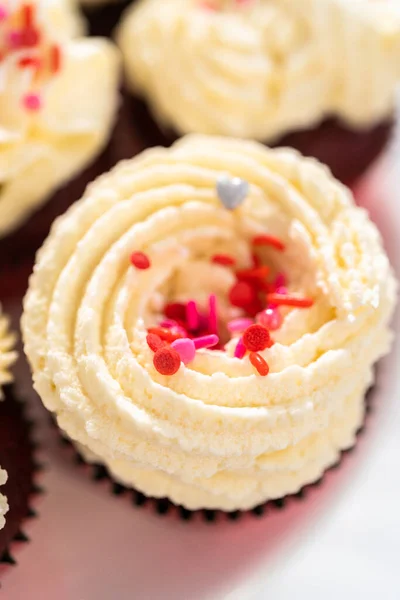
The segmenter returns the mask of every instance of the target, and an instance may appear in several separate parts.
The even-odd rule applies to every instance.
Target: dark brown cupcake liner
[[[33,437],[35,426],[34,422],[25,416],[25,405],[16,395],[13,386],[9,385],[2,389],[5,397],[0,403],[0,466],[8,472],[8,478],[6,484],[0,487],[0,492],[7,497],[9,509],[5,516],[6,524],[0,532],[0,563],[15,565],[17,561],[15,550],[20,542],[26,543],[31,541],[24,531],[24,527],[27,521],[38,516],[35,506],[37,496],[43,494],[44,490],[38,483],[39,473],[44,469],[37,458],[38,444],[34,442]]]
[[[337,462],[325,471],[320,479],[313,483],[307,484],[296,493],[263,503],[250,510],[239,510],[227,512],[220,510],[203,509],[195,510],[190,510],[174,503],[167,498],[156,498],[148,496],[133,488],[125,486],[114,480],[112,475],[104,465],[89,463],[81,456],[72,443],[57,426],[53,419],[53,425],[57,428],[60,438],[60,443],[72,451],[72,457],[76,464],[88,473],[89,477],[95,482],[108,482],[108,492],[115,496],[130,497],[131,502],[134,507],[144,507],[161,516],[174,515],[184,521],[202,520],[209,524],[223,520],[240,521],[246,514],[255,517],[263,517],[277,510],[283,510],[291,501],[303,501],[316,489],[323,484],[327,474],[339,468],[345,456],[353,452],[357,445],[357,440],[365,430],[368,417],[372,410],[371,397],[372,387],[365,399],[365,413],[364,422],[357,432],[355,444],[342,452]]]

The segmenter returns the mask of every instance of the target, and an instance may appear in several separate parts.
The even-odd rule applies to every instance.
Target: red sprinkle
[[[50,52],[50,67],[53,73],[56,73],[60,71],[61,67],[61,51],[59,46],[55,45],[51,47]]]
[[[212,263],[219,264],[225,266],[231,266],[236,264],[236,259],[228,255],[222,254],[215,254],[211,259]]]
[[[160,337],[160,336],[154,333],[148,333],[146,339],[148,345],[153,352],[155,352],[161,348],[165,345],[165,343]]]
[[[256,293],[252,286],[248,283],[244,281],[239,281],[233,285],[229,293],[229,300],[232,305],[238,307],[242,308],[247,306],[251,304],[255,299]]]
[[[256,369],[260,376],[267,376],[269,372],[269,366],[262,356],[255,352],[251,352],[249,356],[250,362]]]
[[[243,342],[247,350],[254,352],[262,351],[268,347],[270,343],[270,335],[268,330],[263,326],[259,324],[254,324],[247,328],[243,335]]]
[[[18,65],[21,68],[27,68],[31,67],[37,69],[41,68],[41,62],[39,58],[35,57],[28,56],[26,57],[19,58]]]
[[[253,268],[240,270],[236,272],[236,275],[239,280],[262,280],[266,278],[270,272],[270,268],[265,265],[263,266],[255,267]]]
[[[20,42],[21,46],[26,47],[33,47],[37,45],[40,41],[40,32],[32,27],[25,29],[21,31],[21,37]]]
[[[253,246],[271,246],[280,251],[284,251],[286,247],[284,243],[278,238],[274,236],[267,234],[263,234],[253,237]]]
[[[186,322],[186,305],[182,303],[168,303],[164,308],[164,313],[167,318],[172,320]]]
[[[144,270],[150,268],[151,264],[150,260],[147,255],[142,252],[137,251],[139,252],[133,252],[130,257],[130,260],[133,266],[140,270]]]
[[[32,27],[34,20],[35,5],[28,3],[22,6],[21,10],[24,28],[28,28]]]
[[[309,308],[314,305],[314,300],[310,298],[293,296],[285,294],[273,293],[269,293],[267,296],[267,303],[277,306],[287,306],[301,308]]]
[[[172,348],[168,347],[164,347],[158,349],[155,354],[153,360],[154,366],[159,373],[163,375],[174,375],[178,371],[180,367],[181,361],[180,357],[177,351]]]
[[[23,97],[23,104],[26,109],[33,112],[37,111],[41,108],[42,104],[42,103],[41,99],[39,95],[32,93],[30,93]]]
[[[157,327],[153,327],[148,329],[148,333],[154,334],[161,338],[161,340],[162,340],[168,343],[171,343],[176,340],[184,337],[183,334],[177,332],[173,332],[172,330],[165,328]]]

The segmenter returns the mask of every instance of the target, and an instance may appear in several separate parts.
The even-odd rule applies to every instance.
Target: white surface
[[[158,517],[147,510],[132,508],[127,497],[114,497],[106,491],[109,484],[90,481],[84,467],[76,467],[70,459],[70,452],[60,447],[46,417],[41,411],[41,437],[49,440],[45,455],[48,467],[41,482],[48,492],[38,503],[40,517],[24,527],[32,541],[13,550],[19,564],[2,572],[2,597],[8,600],[265,600],[303,599],[312,600],[350,600],[354,598],[392,600],[400,600],[400,374],[395,372],[400,360],[399,345],[380,368],[378,384],[374,391],[374,411],[356,452],[348,456],[340,469],[329,475],[321,487],[311,491],[306,501],[294,501],[283,511],[274,510],[269,516],[259,519],[248,517],[237,523],[225,522],[209,525],[198,521],[183,523],[173,517]],[[400,195],[393,161],[387,160],[358,191],[359,202],[368,208],[381,229],[396,270],[400,273]]]

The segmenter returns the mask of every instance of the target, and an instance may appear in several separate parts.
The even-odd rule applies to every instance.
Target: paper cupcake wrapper
[[[8,482],[0,488],[0,492],[8,498],[9,510],[5,515],[6,523],[4,527],[0,532],[0,563],[11,565],[17,564],[17,546],[22,542],[26,543],[31,541],[24,531],[24,525],[26,521],[38,516],[35,506],[37,496],[43,494],[44,490],[38,483],[38,477],[43,468],[37,458],[39,447],[33,440],[35,426],[34,422],[25,416],[25,407],[12,386],[6,386],[3,390],[5,397],[0,403],[0,466],[8,472]]]
[[[109,492],[115,496],[126,496],[130,494],[133,507],[146,507],[161,516],[174,515],[185,521],[191,521],[199,518],[208,523],[216,522],[222,519],[234,521],[240,520],[243,516],[248,514],[257,517],[262,517],[273,510],[283,510],[290,501],[304,501],[311,491],[321,486],[327,474],[340,466],[344,457],[355,449],[359,437],[365,430],[368,416],[372,410],[370,389],[365,400],[365,413],[364,422],[357,432],[355,443],[352,447],[342,451],[337,462],[325,471],[318,481],[307,484],[296,493],[288,495],[278,499],[268,501],[250,510],[226,512],[219,510],[202,509],[198,510],[189,510],[172,502],[167,498],[155,498],[147,496],[133,488],[129,488],[115,481],[105,466],[98,464],[88,463],[78,452],[71,441],[63,435],[62,431],[58,429],[61,443],[73,451],[73,457],[77,465],[85,468],[92,480],[96,482],[109,481]],[[57,427],[56,423],[53,421],[54,426]]]

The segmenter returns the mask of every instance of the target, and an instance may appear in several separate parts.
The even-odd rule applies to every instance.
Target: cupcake
[[[364,395],[374,380],[373,365],[389,351],[392,335],[388,325],[395,305],[396,284],[378,232],[364,210],[356,207],[350,191],[335,180],[324,166],[289,149],[271,150],[255,142],[204,136],[188,136],[167,149],[158,147],[122,163],[90,185],[84,197],[57,220],[38,255],[25,300],[22,325],[25,350],[33,372],[34,387],[61,427],[87,461],[103,464],[117,481],[150,497],[165,498],[190,510],[205,509],[225,511],[249,510],[269,500],[283,498],[320,479],[325,470],[337,462],[342,451],[351,447],[364,418]]]
[[[12,349],[14,345],[14,336],[9,332],[8,321],[1,311],[1,305],[0,308],[0,400],[3,400],[2,386],[11,381],[11,376],[9,369],[13,362],[15,361],[16,355]],[[7,498],[0,493],[0,531],[5,526],[5,515],[8,510]],[[7,480],[7,472],[0,468],[0,486],[4,486]]]
[[[0,306],[0,466],[0,562],[15,563],[12,546],[13,541],[27,541],[28,539],[23,532],[23,524],[26,519],[35,514],[31,507],[33,495],[39,491],[34,482],[38,466],[34,461],[33,446],[30,435],[31,425],[24,417],[22,405],[17,400],[13,386],[10,368],[15,361],[17,356],[14,350],[15,337],[10,331],[9,322],[2,312]]]
[[[60,187],[71,180],[91,162],[106,144],[114,121],[118,97],[119,62],[117,50],[106,40],[81,37],[82,23],[71,2],[63,0],[40,0],[34,3],[18,1],[0,6],[0,35],[2,40],[0,102],[0,237],[9,233],[24,221]]]
[[[118,43],[123,53],[127,80],[132,93],[144,97],[161,128],[179,135],[192,132],[250,138],[276,145],[290,145],[328,164],[336,176],[347,182],[361,174],[387,142],[394,105],[394,91],[400,76],[400,12],[393,2],[326,0],[277,1],[199,0],[142,0],[127,10],[118,34]]]

